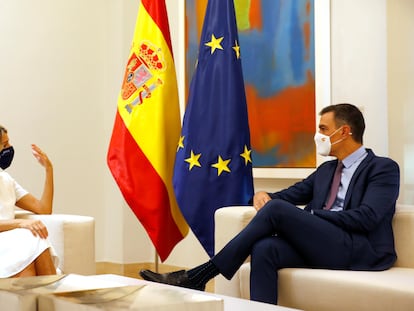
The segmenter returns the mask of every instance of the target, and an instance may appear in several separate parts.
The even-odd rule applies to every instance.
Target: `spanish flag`
[[[107,156],[108,166],[127,203],[147,232],[161,260],[164,261],[178,242],[183,239],[188,232],[188,227],[178,207],[172,184],[172,178],[177,145],[180,135],[181,126],[177,84],[166,8],[164,0],[141,0],[133,40],[121,90],[119,95],[115,122]]]

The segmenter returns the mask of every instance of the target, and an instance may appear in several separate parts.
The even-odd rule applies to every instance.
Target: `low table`
[[[233,297],[215,294],[209,293],[204,294],[209,295],[223,299],[224,303],[224,311],[288,311],[299,310],[280,306],[252,301]],[[113,274],[94,275],[93,278],[99,279],[106,282],[117,283],[121,285],[136,285],[151,284],[153,283],[144,280],[127,277],[122,276]],[[200,292],[194,290],[183,288],[179,289],[185,291]],[[171,287],[168,285],[160,284],[158,285],[164,286]]]

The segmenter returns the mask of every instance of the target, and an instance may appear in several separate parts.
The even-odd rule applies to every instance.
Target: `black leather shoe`
[[[141,270],[139,273],[141,277],[145,280],[160,283],[171,285],[203,291],[205,290],[205,286],[199,286],[193,283],[189,278],[186,270],[181,270],[169,273],[162,274],[153,272],[150,270]]]

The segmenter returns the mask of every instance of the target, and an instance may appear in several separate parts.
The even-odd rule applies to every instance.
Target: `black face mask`
[[[10,147],[6,148],[1,151],[0,152],[0,166],[2,169],[6,169],[7,168],[11,165],[14,155],[14,149],[11,145]]]

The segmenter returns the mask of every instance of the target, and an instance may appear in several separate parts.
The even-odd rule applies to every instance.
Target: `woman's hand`
[[[257,211],[261,209],[267,202],[271,200],[271,198],[268,193],[264,191],[260,191],[255,194],[253,198],[253,206]]]
[[[45,225],[40,220],[34,219],[20,219],[19,228],[22,228],[30,230],[34,236],[38,236],[43,239],[46,239],[48,236],[48,231]]]
[[[32,152],[34,156],[38,161],[45,169],[45,179],[43,191],[42,196],[38,199],[29,193],[24,196],[16,202],[16,206],[21,208],[32,212],[36,214],[51,214],[53,207],[54,184],[53,177],[53,167],[51,162],[46,154],[36,145],[32,143]]]
[[[52,168],[52,164],[48,157],[36,144],[32,144],[31,146],[33,155],[38,161],[45,169],[50,169]]]

